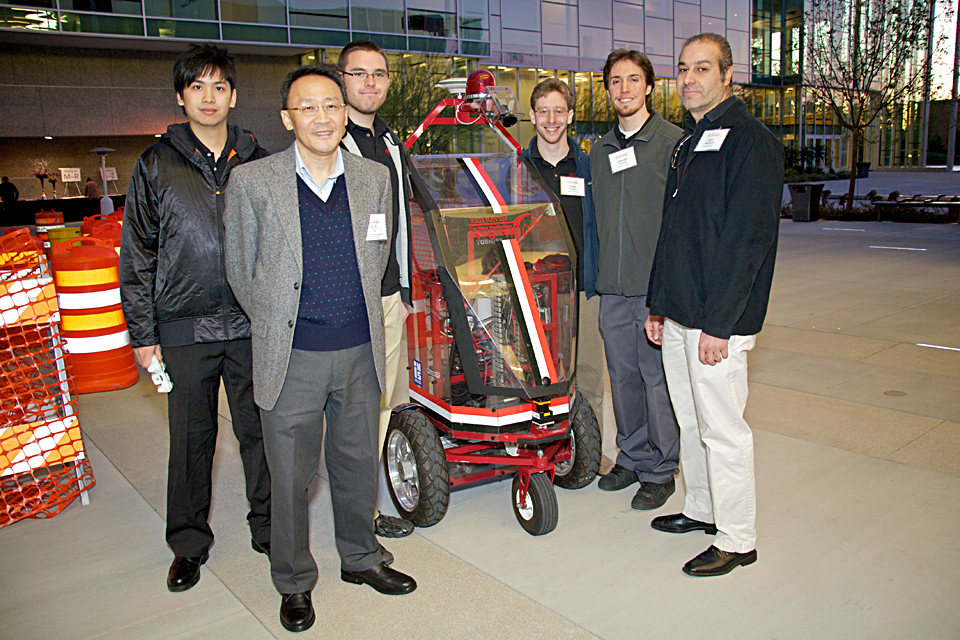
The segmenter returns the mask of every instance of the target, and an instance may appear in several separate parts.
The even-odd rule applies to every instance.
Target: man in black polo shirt
[[[554,78],[538,83],[531,95],[531,118],[537,130],[524,154],[534,165],[549,188],[559,199],[577,250],[577,279],[579,290],[579,325],[577,340],[576,387],[594,410],[602,433],[603,422],[604,366],[603,346],[598,327],[599,299],[593,287],[596,280],[595,269],[591,278],[585,278],[585,255],[596,255],[596,232],[587,235],[595,240],[592,246],[584,247],[584,223],[587,218],[595,224],[589,157],[567,133],[567,128],[573,121],[575,104],[573,92],[567,84]]]
[[[341,146],[349,152],[380,163],[390,171],[393,199],[391,212],[393,235],[390,241],[392,254],[382,281],[381,294],[384,314],[386,345],[386,390],[381,400],[379,426],[379,444],[382,449],[393,406],[407,401],[407,380],[406,359],[401,357],[404,325],[411,300],[410,289],[409,200],[407,156],[405,146],[377,113],[386,100],[390,83],[387,58],[382,49],[373,42],[362,40],[349,43],[341,52],[338,63],[346,89],[349,117]],[[376,520],[377,535],[392,538],[403,537],[413,532],[414,524],[406,519],[378,513]],[[399,392],[400,399],[394,403],[395,390]]]

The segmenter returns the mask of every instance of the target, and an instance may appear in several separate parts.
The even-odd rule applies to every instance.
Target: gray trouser
[[[667,389],[660,349],[647,339],[643,325],[649,314],[645,296],[631,297],[612,295],[602,295],[600,309],[600,331],[603,338],[611,384],[613,409],[617,425],[617,444],[620,450],[616,463],[624,467],[636,471],[641,482],[667,483],[679,470],[680,434]]]
[[[604,349],[598,326],[598,320],[600,304],[600,295],[587,300],[585,292],[580,292],[579,325],[576,370],[576,387],[592,407],[596,415],[601,434],[603,433],[603,401],[605,389],[604,372]]]
[[[350,349],[331,352],[292,351],[282,390],[273,411],[261,411],[265,451],[272,482],[271,573],[276,587],[281,594],[299,593],[311,590],[316,583],[318,569],[309,547],[308,487],[316,476],[320,459],[324,416],[326,420],[325,462],[328,469],[336,542],[343,570],[358,571],[369,569],[381,561],[374,532],[374,512],[377,493],[378,465],[377,439],[380,391],[370,342]]]

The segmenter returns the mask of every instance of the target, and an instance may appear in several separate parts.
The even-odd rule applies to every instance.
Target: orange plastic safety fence
[[[57,514],[80,494],[94,485],[93,472],[85,453],[77,411],[74,385],[65,363],[55,288],[45,256],[26,231],[0,235],[0,528],[26,517],[43,518]]]

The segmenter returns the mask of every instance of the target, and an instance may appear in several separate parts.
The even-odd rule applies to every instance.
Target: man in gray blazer
[[[273,485],[271,573],[282,599],[280,621],[290,631],[306,631],[315,620],[310,594],[319,573],[309,547],[307,489],[317,471],[326,417],[325,459],[329,474],[337,548],[341,557],[341,579],[393,595],[409,593],[417,587],[413,579],[386,566],[374,532],[374,512],[377,493],[377,437],[380,396],[385,386],[384,322],[379,286],[390,255],[392,193],[388,171],[379,164],[340,151],[339,146],[346,124],[346,100],[342,80],[333,66],[303,66],[291,72],[283,85],[281,118],[296,142],[284,152],[237,168],[232,176],[224,213],[227,276],[234,293],[251,320],[255,401],[261,409],[265,451]]]

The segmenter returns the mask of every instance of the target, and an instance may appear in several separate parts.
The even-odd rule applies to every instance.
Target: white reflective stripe
[[[120,348],[130,344],[129,332],[125,330],[120,332],[103,336],[91,337],[65,337],[66,341],[65,351],[74,354],[83,354],[96,353]]]
[[[482,167],[477,159],[473,158],[465,158],[464,163],[472,175],[485,196],[494,212],[500,214],[509,213],[499,200],[500,196],[496,191],[496,187],[491,183],[489,178],[482,169]]]
[[[525,285],[520,270],[524,264],[519,261],[510,240],[499,240],[505,253],[513,282],[519,299],[521,315],[528,334],[538,369],[541,377],[550,377],[548,365],[534,316],[540,313],[535,301],[531,299],[533,293],[528,291]],[[538,380],[535,384],[539,385],[543,383]]]
[[[480,425],[496,427],[501,427],[526,421],[532,419],[533,411],[525,411],[500,418],[492,416],[488,417],[448,410],[426,397],[420,394],[415,389],[410,389],[410,397],[441,416],[454,423]]]
[[[59,308],[63,309],[74,310],[80,310],[98,308],[119,304],[121,301],[119,287],[110,290],[82,293],[58,293]]]

